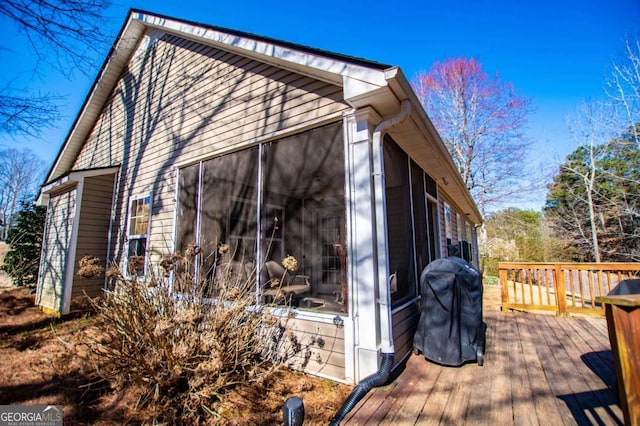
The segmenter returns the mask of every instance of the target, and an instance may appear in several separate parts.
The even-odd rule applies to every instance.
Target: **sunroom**
[[[197,252],[193,267],[196,276],[214,291],[217,279],[224,279],[225,273],[231,273],[238,285],[254,287],[257,303],[273,302],[321,312],[347,313],[345,169],[344,141],[342,122],[337,122],[270,142],[233,152],[178,168],[176,231],[176,248],[182,253],[194,248]],[[192,291],[178,284],[173,287],[176,293]],[[288,257],[296,260],[292,265],[282,261]]]
[[[448,242],[458,243],[477,267],[476,226],[483,221],[449,154],[400,68],[245,33],[135,10],[131,12],[48,175],[40,199],[49,206],[38,291],[40,304],[64,315],[70,312],[70,299],[88,284],[74,276],[78,260],[89,253],[147,281],[166,257],[190,253],[192,261],[183,269],[194,278],[181,282],[174,271],[169,281],[176,296],[200,292],[215,299],[221,282],[229,279],[255,295],[255,304],[274,306],[293,318],[287,324],[301,334],[315,337],[318,362],[295,367],[351,384],[377,371],[382,354],[395,353],[396,365],[411,352],[412,332],[417,322],[418,276],[427,263],[443,255]],[[80,173],[75,186],[58,184]],[[68,239],[59,242],[59,229],[68,229]],[[92,295],[99,295],[101,283],[96,284]]]

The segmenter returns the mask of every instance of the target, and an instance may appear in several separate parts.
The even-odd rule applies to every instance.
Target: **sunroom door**
[[[320,266],[320,280],[318,288],[319,293],[336,295],[336,302],[341,302],[346,290],[346,258],[345,225],[344,211],[334,210],[321,210],[318,214],[318,238]]]

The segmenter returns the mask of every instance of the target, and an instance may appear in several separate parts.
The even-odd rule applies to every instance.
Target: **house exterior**
[[[476,227],[483,221],[451,158],[400,68],[239,32],[132,9],[42,187],[39,202],[48,206],[36,302],[45,310],[67,315],[73,298],[84,293],[98,296],[106,286],[105,278],[88,279],[77,276],[78,260],[90,254],[143,279],[163,257],[194,244],[202,250],[194,267],[206,275],[216,264],[207,254],[226,244],[239,273],[254,277],[257,305],[265,300],[265,263],[293,255],[298,261],[295,310],[291,327],[316,337],[316,360],[300,367],[312,373],[352,384],[376,371],[381,354],[392,353],[397,364],[411,352],[413,333],[418,320],[419,274],[429,261],[446,255],[447,243],[458,243],[471,263],[478,267]],[[173,286],[176,295],[189,290]]]

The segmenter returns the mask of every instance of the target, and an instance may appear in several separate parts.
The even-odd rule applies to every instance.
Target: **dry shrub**
[[[101,263],[101,260],[97,257],[88,255],[81,258],[78,263],[78,268],[77,275],[83,278],[88,279],[100,276],[103,272],[104,268]]]
[[[296,336],[286,330],[287,315],[272,316],[269,306],[256,306],[256,297],[251,285],[239,285],[234,279],[216,280],[201,280],[202,285],[196,286],[187,271],[191,270],[186,259],[178,255],[173,255],[163,263],[174,272],[181,270],[173,282],[191,290],[189,294],[172,295],[167,277],[152,279],[154,287],[135,279],[126,279],[113,268],[108,274],[117,281],[115,289],[93,303],[97,313],[98,337],[89,344],[92,352],[102,360],[99,374],[117,389],[136,387],[140,395],[135,412],[141,421],[150,420],[171,424],[197,424],[218,418],[215,407],[224,395],[238,385],[252,382],[259,384],[280,365],[299,352],[310,352],[309,345],[300,344]],[[203,298],[203,291],[193,291],[197,289],[207,289],[209,296],[214,288],[216,298]]]

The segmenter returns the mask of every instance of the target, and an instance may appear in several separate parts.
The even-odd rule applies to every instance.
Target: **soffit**
[[[482,216],[477,207],[447,149],[400,69],[387,69],[389,89],[400,99],[408,99],[411,103],[412,107],[410,115],[405,121],[389,130],[390,134],[399,145],[438,183],[441,193],[443,192],[459,212],[463,213],[471,223],[478,225],[482,223]],[[395,111],[399,110],[399,101]]]

